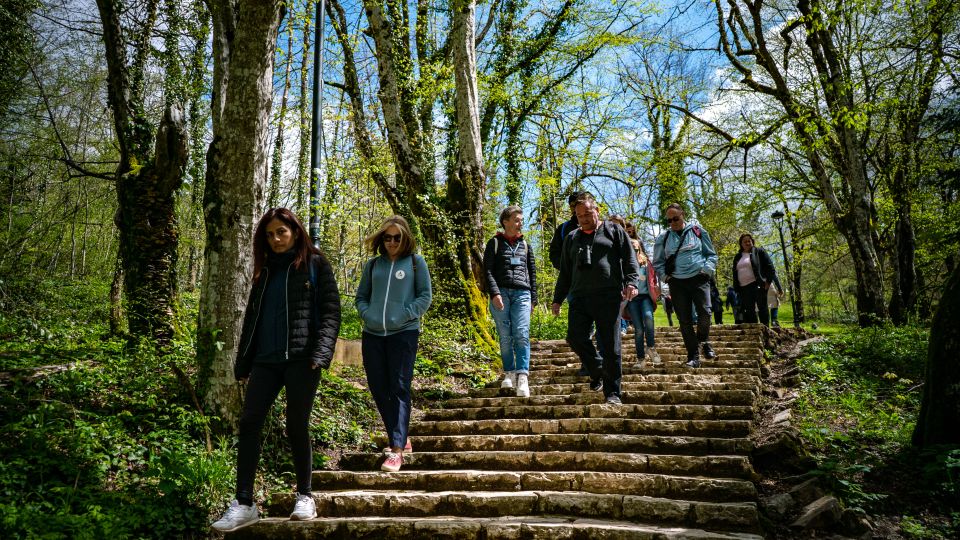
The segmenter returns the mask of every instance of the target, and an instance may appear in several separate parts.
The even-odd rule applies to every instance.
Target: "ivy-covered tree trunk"
[[[213,139],[208,150],[204,200],[206,231],[205,262],[200,302],[197,347],[200,395],[204,396],[205,405],[229,425],[235,425],[240,409],[240,394],[233,375],[233,370],[243,313],[248,298],[252,275],[252,238],[263,200],[270,154],[269,127],[271,115],[275,42],[283,11],[281,0],[215,0],[210,3],[213,17],[214,69],[212,109]]]
[[[143,79],[150,46],[147,36],[152,33],[159,2],[153,0],[147,4],[147,27],[133,45],[134,55],[132,64],[128,64],[127,50],[130,45],[119,20],[124,7],[118,0],[98,0],[108,72],[107,92],[120,151],[120,162],[115,173],[118,205],[115,221],[120,237],[119,252],[122,263],[128,330],[134,335],[154,338],[161,345],[173,338],[176,289],[177,233],[175,194],[182,182],[188,157],[187,136],[181,105],[169,98],[158,132],[154,136],[143,106]]]
[[[957,323],[960,318],[960,266],[953,270],[942,296],[931,326],[928,349],[926,378],[920,412],[912,438],[913,444],[920,447],[941,444],[960,444],[960,364],[957,360],[960,356],[960,327]]]
[[[436,290],[435,301],[438,308],[448,315],[465,321],[465,328],[478,338],[477,345],[492,351],[495,343],[489,332],[482,299],[472,277],[470,252],[472,238],[480,233],[473,229],[467,238],[461,232],[456,218],[464,219],[473,227],[477,222],[481,204],[476,193],[477,177],[453,180],[462,186],[448,186],[446,209],[439,205],[432,175],[432,160],[427,157],[433,152],[423,135],[424,128],[418,122],[424,116],[415,114],[418,101],[426,97],[416,95],[409,47],[397,37],[406,33],[406,21],[401,11],[394,10],[388,2],[385,10],[377,0],[364,0],[364,8],[376,49],[380,103],[397,177],[396,188],[397,199],[408,211],[413,225],[423,236],[433,265],[431,269]],[[469,10],[454,9],[454,17],[470,17],[469,5],[463,4]],[[470,182],[470,187],[462,187],[464,181]],[[353,118],[360,117],[354,107]],[[479,126],[475,139],[479,145]],[[451,216],[451,209],[458,214]]]

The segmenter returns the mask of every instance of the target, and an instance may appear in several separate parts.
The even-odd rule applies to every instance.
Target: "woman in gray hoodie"
[[[394,215],[385,219],[376,232],[366,238],[365,244],[372,252],[380,254],[365,263],[354,303],[363,322],[362,344],[362,356],[368,384],[386,428],[388,447],[381,469],[388,472],[397,472],[401,466],[403,453],[412,451],[408,436],[411,402],[411,386],[420,330],[420,320],[432,301],[431,281],[426,263],[422,256],[415,254],[416,242],[404,217]]]

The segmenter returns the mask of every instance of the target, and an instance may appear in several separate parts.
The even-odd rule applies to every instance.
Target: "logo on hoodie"
[[[406,275],[404,271],[405,270],[397,270],[395,273],[395,278],[399,280],[400,280],[404,279],[405,275]]]

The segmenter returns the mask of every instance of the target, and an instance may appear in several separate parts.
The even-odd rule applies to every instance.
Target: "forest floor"
[[[960,538],[960,448],[917,449],[909,444],[922,389],[920,376],[925,358],[926,331],[914,328],[882,328],[876,331],[855,329],[816,336],[783,331],[773,335],[774,353],[768,366],[767,391],[757,419],[755,441],[767,442],[784,433],[802,445],[796,454],[774,465],[760,464],[761,481],[757,482],[762,502],[791,491],[807,480],[815,479],[818,494],[832,494],[854,514],[864,517],[860,531],[840,523],[817,530],[790,527],[802,510],[796,506],[768,523],[771,538],[838,538],[849,535],[864,538],[929,539]]]

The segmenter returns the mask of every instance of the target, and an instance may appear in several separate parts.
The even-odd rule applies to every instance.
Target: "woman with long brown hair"
[[[655,348],[655,338],[653,314],[656,309],[660,293],[659,284],[652,262],[647,255],[642,241],[635,238],[632,242],[636,255],[639,268],[638,294],[627,304],[626,308],[631,317],[635,330],[635,341],[637,361],[637,366],[643,368],[648,358],[655,364],[661,364],[661,359]],[[646,339],[646,348],[643,344]]]
[[[246,307],[234,373],[236,380],[248,382],[239,427],[236,498],[220,520],[213,524],[214,529],[227,532],[258,521],[259,515],[253,495],[254,479],[260,456],[262,430],[266,417],[281,389],[286,389],[286,430],[290,441],[297,481],[297,496],[290,520],[302,520],[316,518],[316,507],[311,495],[312,455],[309,421],[322,369],[328,368],[333,357],[341,319],[340,298],[332,268],[324,256],[310,242],[306,229],[292,212],[284,208],[273,208],[259,220],[254,236],[254,274],[252,290]]]

